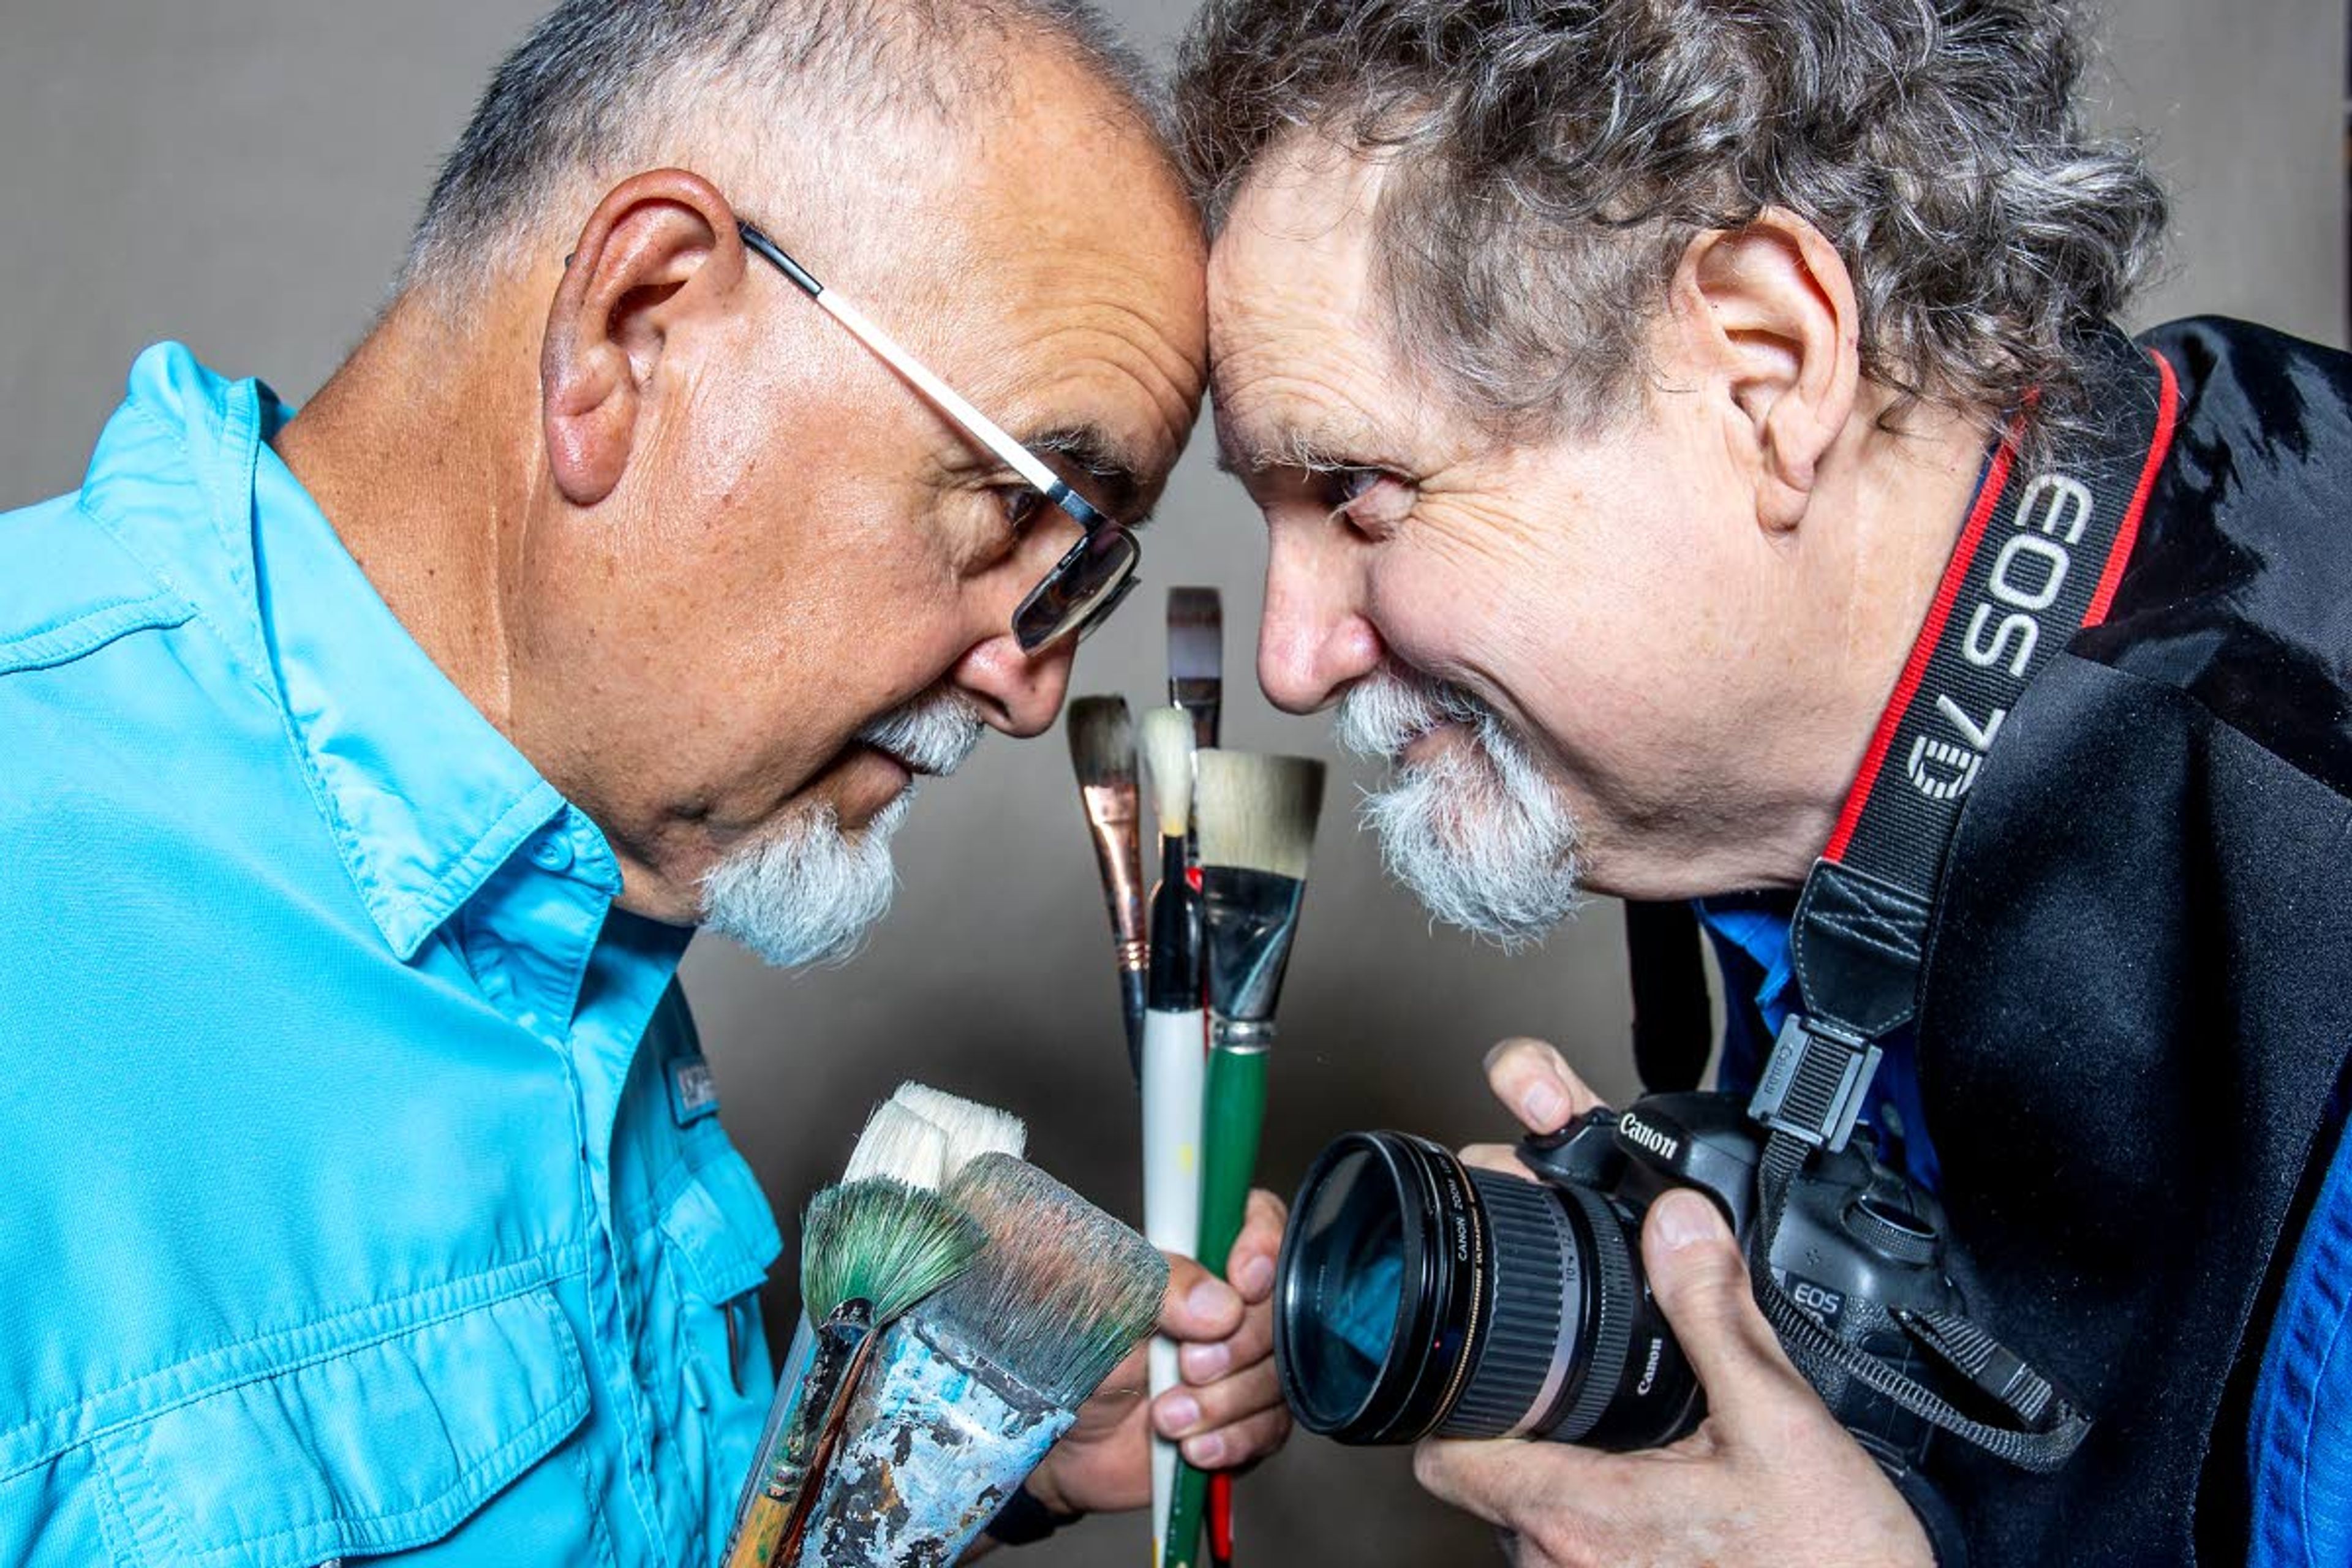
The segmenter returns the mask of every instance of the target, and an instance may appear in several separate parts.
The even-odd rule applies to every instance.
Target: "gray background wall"
[[[136,349],[162,336],[183,338],[213,365],[307,396],[364,330],[435,164],[498,56],[538,8],[537,0],[437,0],[320,5],[315,0],[0,0],[0,506],[69,489]],[[994,742],[919,807],[903,837],[901,910],[851,968],[794,976],[773,974],[715,939],[697,945],[687,969],[731,1125],[786,1219],[836,1169],[869,1103],[908,1076],[1004,1104],[1030,1119],[1034,1158],[1117,1210],[1135,1213],[1134,1103],[1118,1037],[1103,919],[1060,735],[1024,746]],[[1601,903],[1538,953],[1514,961],[1429,928],[1348,820],[1359,773],[1336,758],[1331,805],[1286,997],[1263,1175],[1286,1192],[1325,1137],[1347,1127],[1399,1124],[1456,1141],[1498,1132],[1476,1072],[1484,1047],[1510,1032],[1548,1034],[1607,1092],[1630,1088],[1617,913]],[[2175,272],[2138,313],[2143,321],[2210,309],[2252,316],[2330,342],[2342,340],[2344,0],[2113,0],[2104,114],[2148,130],[2179,205]],[[1488,1533],[1436,1508],[1412,1487],[1402,1453],[1351,1453],[1302,1438],[1243,1489],[1244,1548],[1255,1564],[1486,1561]],[[1179,473],[1149,543],[1151,584],[1217,584],[1228,608],[1228,743],[1328,753],[1322,726],[1274,715],[1248,676],[1263,543],[1255,518],[1197,445]],[[1157,591],[1089,644],[1074,688],[1153,702],[1162,673]],[[1133,1519],[1100,1521],[1023,1556],[1040,1564],[1139,1562],[1144,1535]],[[1189,6],[1109,0],[1142,45],[1164,50]],[[791,1298],[780,1278],[770,1312],[786,1321]]]

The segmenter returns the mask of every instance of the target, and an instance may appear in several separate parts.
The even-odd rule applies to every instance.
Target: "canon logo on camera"
[[[1618,1131],[1627,1139],[1669,1163],[1677,1160],[1682,1147],[1680,1140],[1643,1121],[1631,1110],[1620,1115]]]

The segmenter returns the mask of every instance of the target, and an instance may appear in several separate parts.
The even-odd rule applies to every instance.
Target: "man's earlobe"
[[[718,191],[699,176],[671,168],[635,175],[611,191],[593,212],[564,263],[542,340],[541,383],[543,437],[558,492],[574,506],[593,506],[613,493],[643,441],[645,418],[675,331],[730,295],[743,276],[742,248],[733,211]]]
[[[1811,225],[1790,214],[1769,208],[1744,229],[1701,234],[1685,255],[1686,284],[1705,308],[1699,318],[1753,458],[1759,523],[1779,531],[1796,527],[1811,500],[1820,464],[1854,414],[1859,379],[1858,310],[1851,277],[1834,248]]]

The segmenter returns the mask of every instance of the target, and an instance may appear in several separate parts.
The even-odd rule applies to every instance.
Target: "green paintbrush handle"
[[[1220,1276],[1243,1227],[1249,1189],[1255,1173],[1265,1103],[1266,1054],[1263,1048],[1237,1051],[1218,1047],[1210,1053],[1205,1097],[1199,1259]],[[1190,1568],[1196,1560],[1206,1505],[1208,1477],[1180,1458],[1160,1568]]]

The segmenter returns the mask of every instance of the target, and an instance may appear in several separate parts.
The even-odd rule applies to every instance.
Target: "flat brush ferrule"
[[[1272,1017],[1294,938],[1304,889],[1304,881],[1267,871],[1207,865],[1202,870],[1201,899],[1210,1010],[1231,1026],[1234,1022],[1265,1022]]]
[[[1213,749],[1218,746],[1222,679],[1171,678],[1169,684],[1171,704],[1183,709],[1192,720],[1196,748]]]

